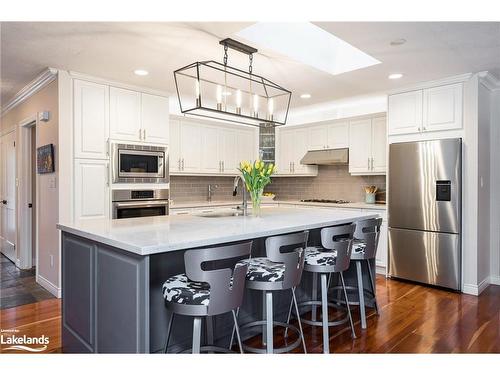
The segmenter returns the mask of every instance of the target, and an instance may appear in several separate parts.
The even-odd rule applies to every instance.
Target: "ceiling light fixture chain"
[[[252,68],[253,58],[253,54],[249,54],[249,72],[251,76],[252,74]]]
[[[223,60],[224,66],[227,66],[228,58],[228,46],[226,42],[224,45],[224,55]]]

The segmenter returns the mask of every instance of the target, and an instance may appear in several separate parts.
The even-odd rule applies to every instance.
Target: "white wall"
[[[45,287],[49,289],[52,293],[57,294],[60,286],[59,263],[59,235],[56,225],[58,221],[58,169],[56,165],[56,172],[49,174],[37,175],[37,187],[38,225],[38,275],[42,278],[38,281]],[[2,116],[0,132],[10,128],[16,127],[24,120],[42,111],[50,111],[50,118],[48,122],[37,123],[37,138],[36,147],[51,143],[55,145],[55,163],[60,158],[58,143],[59,110],[58,105],[58,81],[55,80],[9,111]],[[21,175],[21,161],[24,155],[20,154],[22,147],[18,147],[17,158],[18,166],[17,171],[19,179]],[[20,132],[17,131],[17,144],[21,145]],[[22,184],[24,183],[21,178],[18,191],[23,188]],[[53,263],[49,262],[52,255]]]
[[[490,192],[491,196],[490,217],[490,243],[491,247],[490,262],[490,282],[495,284],[500,285],[500,195],[497,187],[500,187],[500,89],[496,89],[491,96],[491,120],[490,141],[491,159],[490,163],[491,179],[491,188]]]

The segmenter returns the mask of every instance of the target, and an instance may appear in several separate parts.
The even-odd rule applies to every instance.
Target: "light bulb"
[[[259,102],[259,98],[257,94],[256,93],[253,97],[253,104],[254,112],[258,113]]]
[[[242,97],[241,90],[237,90],[236,93],[236,106],[237,108],[241,108],[242,101]]]
[[[216,94],[216,100],[218,104],[221,103],[222,103],[222,87],[219,85],[217,85]]]
[[[199,80],[195,80],[195,94],[196,98],[199,98],[200,96],[200,84]]]
[[[268,113],[271,117],[273,115],[274,107],[274,105],[273,98],[269,98],[268,101]]]

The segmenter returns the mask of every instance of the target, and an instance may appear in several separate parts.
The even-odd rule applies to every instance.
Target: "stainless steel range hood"
[[[301,160],[301,164],[310,165],[348,165],[348,148],[344,148],[342,149],[330,149],[320,150],[308,151],[305,155]]]

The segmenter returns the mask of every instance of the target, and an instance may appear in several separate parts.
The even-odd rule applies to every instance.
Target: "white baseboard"
[[[489,277],[486,278],[477,285],[473,284],[464,284],[462,292],[466,294],[475,295],[473,296],[478,296],[490,285],[491,281],[491,277],[487,276]]]
[[[376,273],[378,274],[382,274],[380,275],[386,276],[387,272],[386,274],[386,268],[385,266],[377,265],[376,266]]]
[[[490,284],[499,285],[500,285],[500,276],[498,275],[496,276],[490,276]]]
[[[40,275],[36,275],[36,282],[38,283],[44,288],[52,294],[58,298],[61,298],[61,288],[58,287]]]

